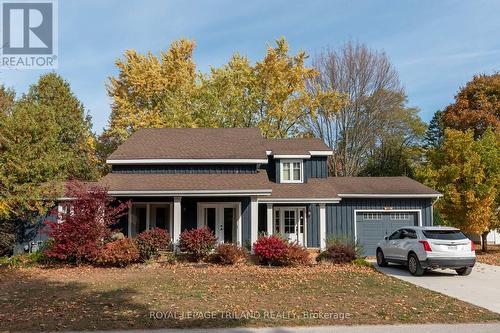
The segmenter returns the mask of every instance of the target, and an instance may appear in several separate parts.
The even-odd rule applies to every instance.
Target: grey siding
[[[307,247],[320,247],[319,222],[319,204],[309,204],[308,207],[307,231]]]
[[[328,176],[327,157],[313,156],[309,159],[304,160],[305,176],[306,179],[311,178],[325,178]]]
[[[240,173],[244,174],[257,172],[257,164],[252,165],[112,165],[112,173],[140,173],[138,174],[149,173],[174,174],[217,174]]]
[[[314,156],[309,159],[303,159],[303,166],[304,168],[303,173],[304,177],[304,181],[306,184],[309,178],[327,178],[328,176],[327,157]],[[280,159],[269,159],[269,174],[273,175],[275,182],[278,183],[280,182]]]
[[[428,198],[418,199],[361,199],[343,199],[337,204],[327,204],[326,211],[326,236],[346,236],[354,238],[354,210],[363,209],[385,209],[389,207],[393,209],[422,209],[422,225],[427,226],[432,225],[432,199]]]

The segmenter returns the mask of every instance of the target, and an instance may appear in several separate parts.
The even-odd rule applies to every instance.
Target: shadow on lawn
[[[152,309],[147,305],[134,301],[139,295],[134,289],[128,288],[99,291],[99,287],[77,282],[64,282],[63,274],[59,282],[40,277],[35,277],[16,270],[0,270],[0,331],[43,331],[66,330],[96,330],[146,328],[228,327],[241,326],[248,321],[244,319],[232,320],[218,317],[212,318],[205,318],[198,316],[194,318],[180,318],[181,313],[167,312],[163,309]]]

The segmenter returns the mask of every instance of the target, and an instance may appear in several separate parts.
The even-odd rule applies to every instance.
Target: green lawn
[[[463,322],[498,321],[500,316],[478,307],[409,284],[375,272],[370,268],[322,265],[306,268],[269,268],[256,266],[224,267],[196,265],[182,265],[164,266],[155,264],[121,269],[110,269],[86,267],[47,269],[0,269],[0,330],[65,330],[139,328],[253,326],[312,325]]]

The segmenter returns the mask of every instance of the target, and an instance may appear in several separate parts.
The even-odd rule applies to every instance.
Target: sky
[[[262,59],[266,52],[266,47],[282,36],[288,40],[292,53],[304,49],[311,57],[328,48],[336,49],[349,40],[364,43],[372,49],[385,52],[398,72],[408,97],[408,105],[419,108],[422,119],[428,122],[435,111],[443,108],[452,102],[457,90],[476,74],[500,72],[500,1],[458,1],[410,0],[304,1],[202,1],[184,0],[180,1],[132,0],[58,0],[59,40],[59,66],[55,71],[64,77],[92,117],[95,132],[100,133],[107,126],[111,101],[106,92],[105,85],[109,77],[117,74],[115,60],[122,57],[125,49],[133,49],[142,52],[166,50],[172,41],[181,38],[194,39],[197,44],[194,59],[200,71],[207,72],[211,66],[219,66],[227,62],[234,52],[246,55],[253,61]],[[13,88],[20,95],[46,71],[40,70],[13,70],[1,69],[0,83]]]

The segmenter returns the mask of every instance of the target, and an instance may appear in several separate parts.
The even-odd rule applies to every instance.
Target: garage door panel
[[[364,254],[368,256],[375,256],[376,244],[386,236],[391,234],[394,231],[401,228],[417,224],[416,212],[357,212],[356,221],[357,241],[362,246]]]

